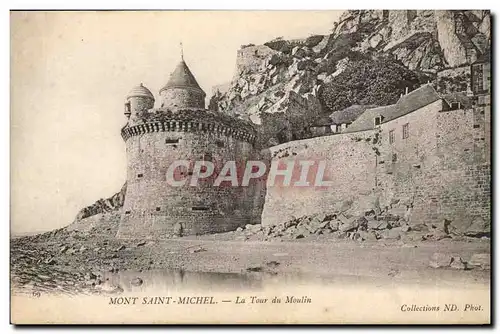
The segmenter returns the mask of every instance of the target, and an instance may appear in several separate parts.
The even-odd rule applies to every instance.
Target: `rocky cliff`
[[[406,87],[413,88],[429,80],[446,93],[458,90],[466,90],[469,78],[467,67],[485,52],[489,52],[490,40],[490,12],[482,10],[459,11],[410,10],[351,10],[344,13],[332,28],[332,33],[327,35],[316,35],[298,40],[285,40],[278,38],[262,45],[247,45],[238,50],[235,74],[229,86],[221,90],[215,88],[209,108],[232,114],[260,125],[263,145],[268,146],[299,138],[311,136],[308,129],[318,118],[354,104],[383,104],[394,103]],[[364,72],[355,73],[369,68],[373,77],[383,77],[383,80],[371,81],[372,91],[366,92],[366,82],[352,82],[352,76],[363,78]],[[348,79],[351,86],[343,90]],[[387,75],[387,68],[394,74]],[[347,71],[349,75],[341,75]]]
[[[84,208],[80,210],[75,219],[75,222],[78,222],[84,219],[98,214],[111,212],[119,210],[123,207],[125,196],[127,183],[122,186],[121,190],[109,198],[105,199],[100,199],[93,204]]]

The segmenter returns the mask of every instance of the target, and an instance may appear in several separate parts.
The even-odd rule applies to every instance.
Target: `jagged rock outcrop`
[[[263,126],[264,143],[282,142],[296,138],[304,138],[309,135],[305,129],[313,118],[331,110],[325,110],[319,92],[323,85],[330,83],[349,66],[362,59],[375,59],[383,57],[384,61],[393,61],[416,73],[425,73],[427,80],[435,80],[438,73],[446,69],[448,73],[440,76],[436,84],[446,89],[467,89],[468,73],[455,73],[455,70],[463,72],[463,67],[473,62],[484,52],[489,52],[490,38],[490,12],[482,10],[457,11],[413,10],[351,10],[344,13],[328,35],[316,35],[298,40],[286,40],[278,38],[262,45],[252,45],[242,46],[237,55],[236,72],[228,89],[216,91],[210,102],[211,109],[227,112]],[[308,102],[301,105],[301,115],[294,114],[296,109],[288,107],[297,101],[299,96]],[[303,121],[303,127],[299,130],[285,130],[295,126],[288,124],[291,117]],[[285,124],[281,128],[265,125],[268,119]],[[286,136],[279,133],[284,131],[289,132]],[[447,80],[449,74],[453,79]]]
[[[83,219],[103,213],[112,212],[121,209],[124,203],[125,196],[127,184],[126,183],[122,186],[121,190],[109,198],[105,199],[100,199],[93,204],[84,208],[80,210],[75,219],[75,222],[81,221]]]

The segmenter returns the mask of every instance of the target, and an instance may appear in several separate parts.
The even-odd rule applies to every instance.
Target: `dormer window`
[[[375,117],[374,121],[374,125],[375,127],[380,125],[382,122],[383,118],[382,116],[378,116],[376,117]]]

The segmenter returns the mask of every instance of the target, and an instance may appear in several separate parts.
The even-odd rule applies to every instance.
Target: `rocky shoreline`
[[[371,246],[376,251],[381,248],[417,248],[432,245],[462,243],[481,246],[490,245],[489,237],[472,237],[454,232],[446,220],[442,226],[409,225],[404,217],[385,211],[368,210],[364,214],[356,216],[342,211],[318,214],[291,219],[285,223],[275,226],[249,225],[231,232],[201,236],[191,236],[176,238],[174,247],[172,242],[147,240],[120,240],[115,238],[118,226],[118,213],[104,213],[97,224],[87,225],[83,222],[39,235],[11,239],[11,274],[12,290],[16,293],[38,294],[42,293],[63,294],[96,294],[121,293],[124,289],[105,278],[108,274],[126,270],[145,271],[153,269],[184,269],[197,271],[196,263],[215,243],[220,247],[237,245],[239,251],[245,253],[248,259],[231,258],[243,270],[250,272],[257,268],[267,268],[267,264],[272,263],[274,273],[280,273],[279,261],[266,261],[260,266],[252,265],[254,258],[260,256],[244,249],[255,243],[263,245],[282,245],[285,250],[296,244],[304,243],[324,246],[325,251],[337,252],[328,245],[343,243],[353,250]],[[457,270],[490,270],[490,255],[482,250],[465,256],[455,252],[435,252],[426,260],[428,269],[445,268]],[[217,257],[208,270],[226,270],[231,271],[236,269],[221,269],[225,260],[218,260]],[[134,284],[142,284],[141,278],[137,277]]]

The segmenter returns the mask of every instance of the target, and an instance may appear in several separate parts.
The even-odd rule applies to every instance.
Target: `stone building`
[[[448,101],[437,93],[432,86],[428,84],[404,95],[393,105],[367,109],[340,134],[289,142],[270,148],[275,159],[310,159],[317,156],[326,161],[325,177],[334,184],[329,189],[313,188],[289,189],[285,192],[280,189],[268,188],[264,210],[265,223],[270,225],[283,223],[291,216],[309,215],[323,211],[327,211],[340,201],[351,200],[358,203],[370,201],[381,207],[390,206],[393,202],[406,205],[405,212],[412,225],[422,223],[432,227],[442,226],[444,220],[450,221],[458,233],[472,233],[471,231],[488,231],[491,220],[491,148],[490,73],[488,57],[481,57],[472,66],[472,88],[474,95],[471,99],[475,103],[458,103]],[[296,203],[299,196],[304,203]]]
[[[368,109],[375,108],[375,105],[353,105],[344,109],[333,112],[330,116],[331,130],[332,133],[339,133],[345,130],[362,114]]]
[[[121,220],[117,236],[121,238],[151,238],[160,239],[174,236],[223,232],[235,229],[246,224],[259,223],[264,198],[262,194],[261,183],[250,183],[248,187],[212,186],[213,179],[200,180],[197,186],[191,186],[189,180],[193,175],[193,166],[195,161],[209,161],[214,162],[216,173],[226,161],[234,161],[238,164],[250,160],[259,160],[258,152],[254,147],[256,132],[251,124],[218,112],[205,110],[205,94],[183,59],[174,70],[165,86],[160,90],[161,108],[153,108],[155,99],[152,93],[142,84],[132,89],[126,98],[125,109],[127,124],[122,128],[121,133],[126,145],[127,161],[127,187]],[[168,183],[166,173],[173,161],[183,160],[188,162],[187,168],[179,168],[176,177],[187,180],[184,186],[174,187]]]
[[[340,133],[302,140],[294,140],[272,147],[264,153],[254,148],[257,135],[253,125],[222,113],[204,109],[204,93],[184,61],[177,66],[168,82],[160,91],[161,107],[154,109],[154,95],[143,85],[133,88],[126,98],[125,111],[128,120],[121,132],[126,144],[128,162],[126,194],[118,237],[127,238],[167,238],[174,235],[202,234],[229,231],[250,223],[262,223],[268,225],[284,223],[289,218],[325,211],[346,199],[361,202],[373,201],[379,207],[389,206],[395,201],[403,205],[410,223],[437,226],[446,220],[462,233],[472,229],[487,230],[491,220],[491,148],[490,71],[489,58],[483,55],[471,65],[471,95],[465,100],[442,96],[429,84],[402,95],[396,104],[381,107],[359,106],[339,115]],[[196,186],[171,187],[166,181],[166,170],[174,160],[212,161],[219,170],[224,161],[233,160],[238,164],[251,160],[262,160],[264,154],[273,159],[320,160],[327,162],[324,179],[332,182],[334,187],[266,188],[264,182],[256,182],[247,187],[213,187],[209,180]],[[181,179],[192,177],[193,170],[191,164],[180,172]]]

